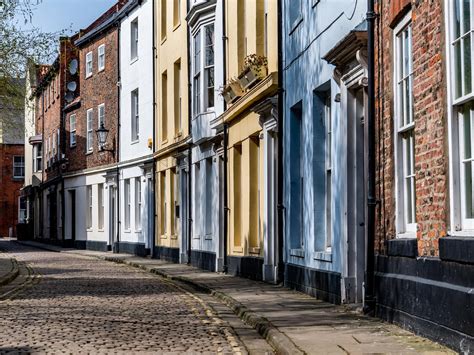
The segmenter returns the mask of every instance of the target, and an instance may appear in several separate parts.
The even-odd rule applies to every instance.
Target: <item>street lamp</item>
[[[103,122],[101,122],[100,126],[96,131],[99,151],[108,151],[114,153],[115,149],[114,150],[115,144],[115,140],[114,143],[114,147],[111,149],[107,149],[105,148],[109,131],[110,130],[106,129]]]
[[[102,122],[100,126],[96,131],[97,136],[98,140],[99,151],[103,151],[106,144],[107,138],[109,131],[109,130],[104,127],[104,123]]]

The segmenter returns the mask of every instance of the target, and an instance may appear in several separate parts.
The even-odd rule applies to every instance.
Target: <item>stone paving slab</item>
[[[255,327],[279,353],[295,354],[299,353],[318,354],[322,353],[347,354],[381,353],[404,354],[422,353],[427,354],[452,354],[456,353],[447,348],[398,327],[375,318],[370,318],[341,306],[336,306],[284,287],[218,273],[209,272],[188,265],[167,263],[161,260],[142,258],[124,254],[105,253],[82,250],[70,250],[54,247],[55,251],[94,257],[110,261],[121,262],[153,272],[169,278],[190,284],[207,291],[226,304],[245,321]],[[28,245],[37,246],[36,242]],[[49,246],[39,245],[48,248]]]

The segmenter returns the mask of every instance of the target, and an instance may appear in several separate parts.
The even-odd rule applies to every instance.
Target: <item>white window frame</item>
[[[451,73],[452,77],[452,90],[453,104],[458,105],[474,99],[474,16],[474,0],[470,0],[470,22],[471,26],[469,30],[463,29],[464,25],[464,20],[461,8],[460,9],[459,38],[455,33],[455,14],[454,7],[458,0],[454,0],[452,1],[447,1],[448,11],[447,11],[450,21],[449,32],[450,34],[448,42],[450,44],[449,52],[451,57],[452,63]],[[464,52],[465,44],[469,39],[470,43],[471,53],[470,63],[471,75],[470,90],[468,93],[465,86],[464,70],[466,70],[466,66]],[[461,55],[460,62],[461,94],[457,96],[456,67],[456,52],[455,48],[458,43],[459,45]],[[462,0],[459,0],[460,7],[464,4]]]
[[[130,24],[130,62],[132,63],[138,60],[139,42],[139,25],[138,18],[137,16]]]
[[[96,186],[98,186],[98,197],[97,195],[98,201],[98,230],[103,230],[104,228],[104,214],[105,210],[104,205],[104,183],[100,183]]]
[[[124,228],[126,231],[130,231],[131,208],[130,183],[130,179],[125,179],[124,182],[124,204],[125,209],[124,213],[125,215],[124,222]]]
[[[470,132],[471,146],[470,148],[471,152],[470,157],[465,157],[465,149],[464,124],[465,116],[461,110],[457,111],[457,116],[459,131],[459,165],[460,175],[459,173],[460,181],[460,197],[461,206],[460,204],[462,229],[467,230],[474,230],[474,218],[469,218],[467,215],[467,201],[466,197],[469,191],[466,191],[466,183],[465,178],[466,170],[465,166],[469,164],[471,165],[470,169],[471,177],[471,189],[470,193],[471,201],[471,209],[474,209],[474,190],[473,188],[474,168],[474,103],[466,104],[462,107],[468,111],[467,117],[470,122]]]
[[[142,207],[142,184],[141,179],[142,178],[139,177],[135,178],[135,227],[136,231],[141,231],[142,227],[142,221],[141,217]]]
[[[105,128],[105,104],[103,103],[99,105],[98,106],[98,128],[102,127],[101,126],[101,124],[103,124]]]
[[[332,119],[331,96],[331,92],[327,90],[324,100],[325,139],[326,149],[325,161],[326,179],[326,199],[325,203],[326,231],[325,248],[327,252],[330,252],[332,247],[332,193],[333,189],[332,182],[332,162],[333,152],[332,148],[333,126]]]
[[[98,47],[98,72],[105,70],[105,44],[103,44]]]
[[[70,122],[70,147],[75,147],[77,143],[76,138],[76,114],[72,114],[69,118]]]
[[[87,78],[91,77],[93,73],[93,52],[91,51],[86,54],[85,73]]]
[[[193,118],[205,112],[213,111],[216,104],[215,91],[215,23],[212,21],[203,24],[195,31],[192,43],[192,65],[193,71],[192,106]],[[211,64],[206,65],[207,55],[207,48],[209,47],[206,42],[207,29],[212,26],[214,29],[214,36],[213,43],[214,55]],[[209,71],[212,71],[214,78],[213,106],[209,104],[209,95],[207,83],[208,75]],[[199,51],[195,51],[197,47]]]
[[[445,2],[445,21],[447,25],[446,38],[446,47],[448,55],[446,59],[447,63],[448,85],[448,129],[449,133],[450,203],[450,235],[472,236],[474,228],[474,219],[466,217],[466,186],[464,166],[466,162],[464,158],[464,125],[462,117],[462,111],[474,102],[474,57],[472,54],[474,42],[474,1],[470,0],[470,20],[471,26],[470,31],[459,31],[466,32],[458,37],[455,31],[455,1],[449,1]],[[468,35],[471,39],[471,92],[457,97],[457,89],[458,83],[456,74],[457,70],[455,44],[460,41],[460,37],[466,38]],[[461,70],[461,90],[465,90],[464,74]],[[471,110],[471,140],[473,136],[473,113]],[[461,59],[461,68],[465,70],[464,60],[466,60],[462,54]],[[462,22],[463,17],[461,12],[460,21],[460,30],[464,27]],[[471,144],[471,149],[474,148]]]
[[[92,108],[87,110],[86,115],[87,122],[86,143],[86,153],[91,153],[93,150],[93,110]]]
[[[24,179],[25,177],[25,157],[21,155],[16,155],[14,156],[13,157],[13,170],[12,175],[14,179]],[[15,172],[16,169],[21,169],[19,170],[24,172],[23,173],[22,175],[17,175]],[[22,158],[22,161],[18,162],[14,161],[18,158]]]
[[[35,144],[33,148],[34,156],[34,162],[33,171],[36,172],[41,172],[43,168],[42,164],[43,160],[42,153],[43,155],[42,147],[42,143],[38,143],[40,144]],[[39,168],[39,166],[41,163],[41,168]],[[41,146],[41,150],[39,149]],[[40,164],[37,162],[41,162]]]
[[[93,209],[93,200],[92,185],[87,185],[86,188],[86,194],[87,202],[86,200],[87,206],[87,220],[86,218],[87,225],[87,230],[92,230]]]
[[[416,216],[416,188],[415,165],[414,161],[415,157],[415,140],[414,135],[415,129],[415,125],[413,109],[413,41],[411,24],[412,14],[410,10],[398,24],[393,31],[394,75],[394,115],[395,171],[396,215],[396,228],[397,238],[416,238],[417,227]],[[408,26],[411,38],[409,45],[409,55],[412,61],[409,64],[409,73],[399,80],[401,76],[401,69],[399,64],[402,63],[402,48],[399,42],[399,37]],[[406,107],[399,93],[399,83],[403,85],[407,80],[411,88],[410,104]],[[412,216],[408,216],[408,208],[407,204],[411,201],[408,196],[410,191],[412,196]],[[409,155],[412,163],[410,167],[405,166]],[[407,109],[408,116],[406,118],[401,111]],[[405,120],[405,118],[409,121],[401,123],[401,119]],[[411,217],[415,222],[407,222]],[[407,150],[407,144],[413,149]],[[404,138],[411,134],[411,138]],[[410,184],[411,190],[408,189],[408,184]],[[410,140],[413,142],[411,146]],[[409,183],[405,182],[409,179]]]
[[[131,141],[134,142],[139,141],[140,136],[139,127],[139,89],[137,88],[131,92]]]

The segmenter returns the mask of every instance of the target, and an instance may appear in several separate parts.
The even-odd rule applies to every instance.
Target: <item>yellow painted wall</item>
[[[179,225],[175,228],[175,210],[174,203],[179,186],[174,177],[176,170],[176,159],[172,157],[181,147],[189,135],[188,116],[188,69],[187,54],[188,46],[187,42],[186,1],[166,0],[155,0],[155,22],[154,26],[155,36],[155,100],[157,104],[155,112],[155,134],[156,140],[155,155],[161,155],[156,160],[157,171],[155,178],[156,210],[156,225],[157,245],[175,248],[179,248]],[[179,82],[180,95],[175,95],[175,88]],[[177,97],[181,97],[180,110],[177,104]],[[179,12],[176,12],[176,4],[180,4]],[[181,118],[180,128],[178,116],[179,111]],[[166,222],[162,218],[166,216]],[[167,21],[162,21],[163,17]]]
[[[228,242],[230,254],[240,256],[248,255],[263,256],[263,201],[264,196],[263,171],[264,145],[260,137],[261,127],[258,122],[259,116],[253,112],[247,111],[229,122],[228,170],[229,202],[229,229]],[[226,0],[226,33],[228,37],[226,78],[235,78],[240,74],[245,56],[252,54],[265,55],[268,61],[268,73],[276,72],[278,67],[277,28],[277,1],[271,0]],[[266,26],[265,25],[265,8],[267,9]],[[265,26],[268,30],[265,37]]]

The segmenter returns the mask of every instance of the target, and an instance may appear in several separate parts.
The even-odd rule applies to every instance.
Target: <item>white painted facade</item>
[[[200,266],[218,271],[222,269],[224,251],[222,217],[223,208],[221,188],[219,182],[223,180],[222,176],[223,160],[222,153],[217,154],[221,144],[212,141],[217,133],[211,128],[210,121],[224,113],[224,99],[218,92],[218,88],[224,86],[223,38],[222,15],[223,1],[219,0],[203,6],[204,1],[197,1],[191,4],[188,21],[191,47],[191,71],[189,75],[192,97],[191,101],[193,146],[192,151],[192,218],[193,222],[191,248],[194,253],[204,253],[216,256],[214,265]],[[206,35],[209,28],[213,28],[214,50],[214,87],[213,106],[210,108],[208,94],[205,89],[205,82],[206,78],[204,66],[206,62]],[[200,58],[196,60],[196,48],[200,45]],[[200,72],[200,81],[195,80],[196,72]],[[199,69],[196,62],[202,63]],[[199,82],[199,88],[195,85]],[[199,90],[198,96],[195,91]],[[200,102],[196,102],[198,97]]]
[[[120,202],[118,227],[120,231],[118,240],[122,243],[144,243],[146,248],[151,248],[153,241],[152,217],[153,213],[153,200],[152,164],[153,115],[153,13],[151,0],[145,0],[135,7],[120,21],[120,100],[119,171],[118,198]],[[136,194],[138,180],[141,184],[141,194]],[[131,101],[138,90],[138,102]],[[134,122],[136,116],[138,106],[138,127]],[[130,213],[125,213],[130,203]],[[124,187],[129,181],[130,189]],[[127,196],[129,191],[130,200]]]

